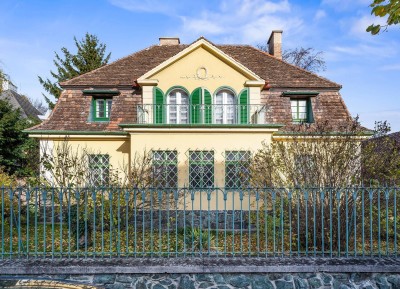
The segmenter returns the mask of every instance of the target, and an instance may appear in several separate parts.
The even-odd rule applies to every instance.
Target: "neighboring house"
[[[32,104],[26,96],[20,95],[17,91],[17,87],[10,81],[9,77],[6,76],[2,83],[2,91],[0,94],[0,100],[6,100],[16,109],[20,109],[20,112],[23,118],[29,118],[27,117],[33,118],[39,120],[39,116],[43,115],[32,105]]]
[[[225,187],[236,187],[243,171],[243,165],[253,152],[262,147],[262,142],[269,143],[280,137],[295,124],[328,120],[332,123],[339,123],[352,119],[339,92],[341,85],[282,61],[281,31],[273,31],[268,41],[270,54],[248,45],[216,45],[202,37],[189,45],[180,44],[179,38],[160,38],[160,43],[149,47],[90,72],[61,83],[63,91],[50,117],[39,125],[29,130],[29,135],[49,144],[60,141],[67,136],[70,144],[76,148],[84,146],[99,153],[89,157],[89,168],[96,176],[96,184],[106,183],[108,177],[109,167],[120,168],[132,161],[135,155],[148,151],[153,152],[153,163],[165,185],[172,187],[188,186],[192,188]]]

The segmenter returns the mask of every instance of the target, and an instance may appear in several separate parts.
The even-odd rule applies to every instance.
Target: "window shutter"
[[[313,123],[314,121],[313,115],[312,104],[311,99],[310,97],[307,101],[307,122],[309,123]]]
[[[206,89],[204,89],[204,121],[205,119],[204,123],[209,124],[213,123],[212,122],[212,97],[210,92]]]
[[[248,89],[243,89],[239,95],[239,116],[240,124],[247,124],[249,119],[248,97]]]
[[[196,123],[200,123],[201,119],[201,108],[200,106],[201,102],[202,90],[201,88],[197,88],[192,92],[191,97],[191,101],[190,105],[191,109],[191,123],[198,124]]]
[[[165,122],[163,122],[164,116],[164,96],[162,90],[156,87],[154,89],[154,111],[153,109],[154,117],[154,123],[157,124],[161,124]]]

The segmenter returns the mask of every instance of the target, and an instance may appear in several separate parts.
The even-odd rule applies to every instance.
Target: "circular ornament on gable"
[[[208,73],[206,68],[202,66],[203,67],[199,67],[196,71],[196,75],[198,79],[202,79],[203,80],[207,79]]]

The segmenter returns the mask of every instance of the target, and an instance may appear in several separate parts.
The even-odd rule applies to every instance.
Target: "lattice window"
[[[225,151],[225,188],[241,188],[249,186],[250,174],[250,169],[249,171],[250,163],[250,151]]]
[[[178,174],[177,155],[177,151],[168,150],[164,151],[153,151],[153,172],[154,186],[158,187],[171,188],[176,188],[178,185]]]
[[[108,154],[90,154],[89,156],[88,154],[89,173],[90,185],[95,186],[101,186],[108,185],[109,183],[109,160],[110,158]]]
[[[214,185],[214,151],[189,151],[189,184],[191,188],[212,188]]]

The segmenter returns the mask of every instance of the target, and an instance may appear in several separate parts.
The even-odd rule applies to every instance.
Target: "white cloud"
[[[253,44],[266,41],[272,29],[281,29],[285,30],[285,34],[294,34],[302,28],[303,21],[300,17],[291,14],[291,6],[288,0],[224,0],[218,5],[209,5],[206,7],[205,2],[200,1],[196,2],[177,0],[109,0],[111,4],[130,11],[140,12],[159,13],[175,17],[181,20],[181,26],[175,29],[174,34],[179,34],[183,40],[192,40],[200,35],[211,35],[219,40],[226,39],[228,36],[232,42]]]
[[[109,0],[111,4],[126,10],[132,11],[145,12],[155,13],[168,14],[173,14],[175,5],[176,5],[176,1],[168,0],[162,0],[164,1],[156,0]]]
[[[326,17],[327,15],[325,11],[321,9],[320,9],[315,13],[314,20],[315,21],[317,21]]]
[[[360,18],[355,19],[351,25],[350,32],[353,35],[362,38],[367,38],[365,37],[371,38],[371,34],[368,32],[366,32],[367,27],[372,24],[377,24],[384,25],[385,21],[385,19],[383,18],[377,17],[370,15],[365,15],[367,16],[363,16]]]
[[[343,54],[347,54],[351,56],[368,57],[372,57],[389,58],[396,55],[397,51],[396,47],[390,45],[382,44],[371,45],[367,44],[357,44],[353,46],[336,46],[332,47],[332,52],[337,52]]]
[[[300,17],[296,16],[290,15],[291,7],[288,1],[284,0],[276,2],[256,0],[237,0],[233,1],[223,1],[220,6],[213,10],[206,10],[192,17],[186,15],[183,19],[183,25],[181,35],[191,38],[196,34],[211,34],[223,38],[229,37],[232,42],[247,43],[257,43],[265,41],[268,37],[271,30],[278,29],[282,29],[286,32],[293,31],[291,32],[299,31],[302,27],[303,22]]]

